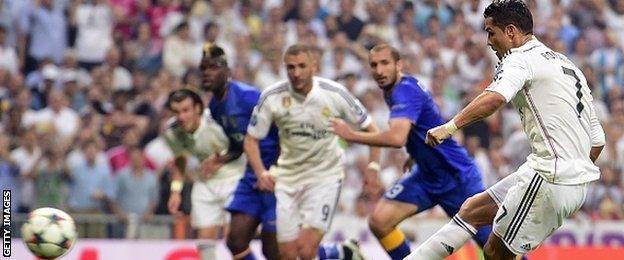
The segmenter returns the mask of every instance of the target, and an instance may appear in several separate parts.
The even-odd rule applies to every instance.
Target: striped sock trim
[[[405,237],[403,233],[399,230],[395,228],[395,229],[388,234],[386,236],[379,240],[383,248],[388,252],[393,250],[400,246],[405,240]]]
[[[476,228],[462,220],[458,215],[454,215],[456,216],[453,216],[452,221],[454,222],[463,229],[468,232],[471,236],[475,236],[477,232]]]

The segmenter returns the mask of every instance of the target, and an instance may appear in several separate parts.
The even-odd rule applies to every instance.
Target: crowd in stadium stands
[[[202,42],[215,42],[226,51],[233,79],[253,84],[262,89],[287,76],[280,56],[287,46],[299,42],[315,45],[321,76],[340,81],[363,102],[379,126],[386,127],[388,111],[381,93],[368,74],[367,49],[378,43],[387,42],[402,51],[405,73],[415,75],[433,97],[446,117],[453,115],[485,88],[492,78],[497,59],[486,44],[482,14],[488,0],[305,0],[0,0],[0,188],[13,190],[14,208],[22,213],[43,206],[58,207],[72,213],[96,214],[113,213],[125,222],[131,214],[149,218],[154,214],[168,214],[166,209],[172,156],[160,135],[171,115],[163,105],[170,90],[185,87],[198,89],[202,79],[198,71]],[[553,49],[567,55],[583,70],[592,91],[597,112],[607,135],[606,147],[597,162],[602,172],[601,179],[591,185],[581,217],[597,220],[624,219],[624,0],[529,0],[537,37]],[[477,162],[487,186],[515,171],[530,152],[527,140],[520,126],[520,119],[509,104],[507,109],[467,128],[457,137]],[[366,217],[384,190],[362,194],[360,172],[367,167],[366,148],[352,144],[347,154],[348,169],[340,205],[345,213]],[[385,149],[380,177],[385,188],[401,177],[406,156],[405,151]],[[96,227],[84,232],[97,236],[103,232]]]

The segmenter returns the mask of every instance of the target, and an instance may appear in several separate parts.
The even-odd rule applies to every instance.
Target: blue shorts
[[[239,182],[233,194],[231,202],[227,205],[226,210],[230,212],[237,212],[249,215],[261,221],[262,225],[262,230],[266,232],[276,232],[276,198],[272,192],[264,192],[255,188],[256,181],[249,178],[245,175]]]
[[[484,186],[478,173],[464,182],[457,182],[454,188],[444,193],[434,192],[427,189],[418,178],[418,172],[415,170],[404,176],[398,181],[384,195],[385,199],[398,201],[416,205],[418,208],[416,213],[429,209],[439,204],[449,216],[454,216],[459,210],[464,201],[468,198],[476,194],[485,191]]]

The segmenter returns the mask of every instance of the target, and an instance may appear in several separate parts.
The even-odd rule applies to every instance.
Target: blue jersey
[[[416,179],[432,192],[441,193],[456,187],[458,183],[463,183],[476,177],[480,178],[477,168],[465,149],[450,138],[438,146],[432,147],[425,143],[426,134],[429,129],[444,124],[445,120],[441,116],[438,108],[431,96],[420,87],[416,78],[409,76],[403,76],[398,84],[394,86],[390,93],[386,95],[386,102],[390,109],[390,119],[399,118],[409,119],[412,124],[406,145],[407,152],[417,163],[419,171]]]
[[[233,81],[229,81],[228,89],[222,102],[213,97],[209,105],[212,116],[222,127],[228,138],[230,143],[229,150],[235,152],[243,152],[243,143],[244,139],[252,112],[259,99],[261,92],[256,88],[241,82]],[[273,126],[266,138],[260,141],[259,146],[263,163],[268,168],[275,163],[279,153],[279,144],[277,127]],[[251,178],[255,181],[256,177],[248,165],[248,169],[245,174],[245,178]]]

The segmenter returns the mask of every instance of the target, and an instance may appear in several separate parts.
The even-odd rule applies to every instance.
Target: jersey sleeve
[[[258,139],[264,139],[267,135],[270,129],[273,120],[271,108],[269,104],[269,100],[265,99],[261,96],[260,101],[254,108],[247,128],[247,134],[254,137]]]
[[[243,152],[243,146],[244,138],[247,133],[249,123],[251,117],[253,113],[253,109],[257,102],[259,97],[258,93],[250,92],[246,92],[243,96],[243,104],[238,104],[244,108],[242,113],[235,117],[236,122],[232,128],[226,130],[226,133],[230,142],[230,145],[228,151],[232,153]]]
[[[595,108],[592,101],[591,94],[590,96],[590,100],[589,104],[590,108],[590,134],[592,147],[597,147],[604,146],[606,141],[605,138],[605,134],[600,122],[596,115]]]
[[[504,59],[496,70],[493,81],[486,89],[488,91],[496,92],[504,96],[508,103],[516,94],[516,93],[522,89],[526,81],[530,80],[531,74],[529,68],[524,60],[522,60],[520,53],[512,53]]]
[[[347,91],[343,90],[344,91],[340,91],[338,99],[338,106],[341,110],[340,112],[344,120],[363,129],[369,126],[372,121],[365,107],[361,103],[360,101]]]
[[[421,113],[424,102],[425,103],[427,96],[425,92],[418,86],[415,87],[419,89],[413,89],[409,86],[402,83],[395,88],[391,96],[390,108],[390,119],[396,119],[400,118],[409,119],[412,123],[416,124]]]

